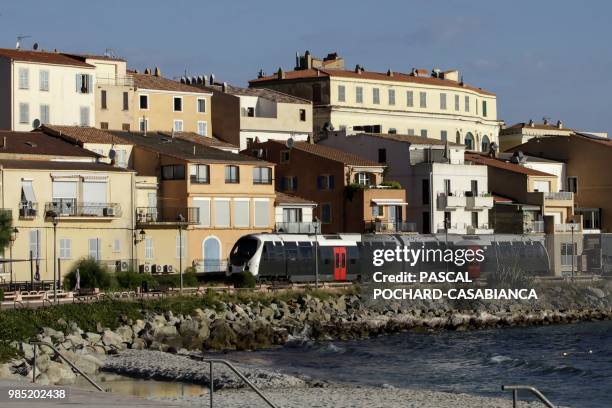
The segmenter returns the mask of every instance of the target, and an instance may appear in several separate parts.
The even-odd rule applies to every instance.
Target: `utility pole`
[[[180,285],[180,292],[182,295],[183,291],[183,270],[182,266],[183,254],[182,231],[182,225],[179,223],[178,227],[179,231],[179,263]]]
[[[57,258],[56,247],[57,242],[56,237],[57,227],[58,221],[57,214],[54,214],[52,221],[53,225],[53,238],[54,242],[53,249],[53,262],[54,278],[53,283],[54,303],[58,304],[57,303],[58,299],[57,298]]]
[[[314,225],[315,231],[315,249],[314,247],[315,253],[315,288],[317,288],[318,290],[319,284],[319,275],[318,254],[318,234],[319,222],[318,218],[315,217],[315,221]]]

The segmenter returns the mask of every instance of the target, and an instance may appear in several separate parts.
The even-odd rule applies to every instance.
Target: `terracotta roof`
[[[81,59],[84,61],[86,59],[93,59],[100,60],[117,61],[126,62],[126,60],[122,58],[118,57],[101,55],[92,54],[74,53],[62,53],[64,54],[73,57]]]
[[[209,92],[195,86],[185,84],[159,76],[156,76],[152,74],[147,74],[130,72],[134,79],[134,85],[138,88],[145,89],[169,91],[184,92],[208,94]]]
[[[276,194],[275,205],[289,204],[298,205],[309,205],[316,206],[317,204],[316,202],[309,200],[296,196],[277,191]]]
[[[0,148],[0,155],[5,154],[28,154],[46,156],[65,156],[95,158],[100,157],[99,155],[69,142],[39,131],[26,132],[4,131],[0,131],[0,143],[6,140],[6,144]]]
[[[554,175],[537,170],[525,167],[518,164],[513,163],[495,158],[490,157],[474,153],[465,153],[465,160],[478,164],[486,165],[492,167],[517,173],[534,176],[544,176],[555,177]]]
[[[375,133],[359,133],[354,136],[362,135],[376,137],[384,139],[392,140],[411,144],[428,145],[440,145],[445,146],[447,142],[438,139],[426,138],[414,135],[387,134]],[[448,141],[448,145],[454,147],[466,147],[462,144],[458,144],[454,142]]]
[[[234,150],[239,149],[239,146],[234,145],[220,140],[214,137],[207,136],[203,136],[193,132],[175,132],[175,137],[187,140],[191,142],[201,144],[203,145],[221,149],[230,149]],[[171,137],[171,133],[167,132],[157,132],[168,137]]]
[[[309,69],[284,72],[285,78],[280,80],[276,74],[259,78],[249,81],[250,84],[259,84],[269,82],[288,80],[295,80],[307,78],[326,77],[341,77],[383,81],[396,82],[406,82],[429,85],[466,89],[485,95],[495,96],[494,93],[472,86],[451,80],[438,78],[427,76],[416,76],[395,71],[391,77],[386,73],[363,71],[359,73],[352,70],[323,68],[324,69]]]
[[[8,58],[17,61],[23,61],[59,65],[77,66],[89,68],[94,68],[94,66],[86,63],[80,59],[64,54],[57,52],[35,51],[26,50],[6,49],[0,48],[0,57]]]
[[[386,167],[385,165],[378,163],[354,154],[345,152],[345,151],[326,146],[319,144],[313,144],[306,142],[294,142],[293,149],[310,153],[324,158],[342,163],[346,165],[373,167]],[[269,142],[282,144],[284,147],[284,143],[276,140],[270,140]]]
[[[107,131],[92,127],[70,126],[48,125],[43,125],[40,129],[44,132],[54,136],[63,138],[72,142],[81,144],[86,143],[115,144],[121,144],[125,142]]]
[[[494,203],[511,203],[514,201],[510,198],[506,197],[495,194],[493,194],[493,199]]]
[[[612,140],[609,138],[599,137],[599,136],[587,134],[588,133],[576,132],[578,133],[573,133],[571,136],[579,138],[583,140],[586,140],[601,144],[610,147],[612,147]]]
[[[255,96],[270,100],[281,103],[312,104],[310,100],[301,98],[266,88],[244,88],[227,85],[227,93],[240,96]],[[216,89],[214,90],[220,91],[220,89]]]
[[[5,168],[14,169],[24,169],[28,170],[33,169],[56,170],[84,170],[110,172],[128,172],[129,170],[103,163],[87,162],[72,162],[43,160],[10,160],[0,159],[0,166]]]
[[[499,135],[508,134],[513,134],[520,130],[525,128],[530,129],[547,130],[562,131],[573,132],[573,130],[569,128],[564,127],[560,128],[556,125],[540,123],[534,123],[533,126],[528,123],[520,122],[513,125],[500,130]]]
[[[147,132],[146,137],[142,132],[126,131],[109,131],[125,141],[148,150],[158,152],[162,154],[188,161],[195,162],[212,162],[235,163],[247,163],[273,165],[274,164],[245,155],[230,152],[177,137],[173,138],[158,132]]]

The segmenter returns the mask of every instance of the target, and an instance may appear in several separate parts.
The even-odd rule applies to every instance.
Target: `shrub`
[[[176,288],[180,287],[180,274],[170,274],[168,275],[163,275],[154,277],[154,283],[157,287],[162,288]],[[183,287],[194,287],[198,286],[198,281],[196,273],[188,268],[183,274]]]
[[[0,301],[1,303],[4,299],[4,293],[2,288],[0,288]]]
[[[230,283],[236,288],[256,288],[256,279],[251,272],[247,271],[243,271],[243,272],[232,274],[229,279]]]
[[[146,273],[142,273],[131,271],[125,272],[118,272],[115,274],[115,278],[119,287],[120,288],[133,290],[139,287],[142,287],[144,283],[150,288],[156,286],[156,282],[154,277],[150,274]]]
[[[513,289],[530,288],[533,286],[534,280],[532,276],[530,276],[517,265],[500,265],[500,268],[495,272],[487,276],[487,286],[494,288],[506,288]]]
[[[80,279],[80,287],[84,289],[98,288],[103,289],[107,289],[111,287],[112,283],[112,278],[107,269],[93,258],[81,258],[64,278],[64,288],[69,289],[74,289],[76,282],[76,270],[79,269]]]
[[[402,188],[401,184],[397,181],[385,181],[381,183],[381,186],[385,186],[390,188],[391,189],[400,189]]]

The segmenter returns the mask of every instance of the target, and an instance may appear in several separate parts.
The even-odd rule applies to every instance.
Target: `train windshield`
[[[230,261],[232,265],[243,265],[252,258],[258,248],[259,242],[257,239],[250,237],[243,237],[238,240],[234,246],[230,254]]]

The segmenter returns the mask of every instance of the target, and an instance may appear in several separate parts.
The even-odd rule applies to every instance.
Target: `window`
[[[427,234],[431,233],[431,225],[430,212],[425,210],[422,214],[422,233]]]
[[[281,184],[279,188],[283,191],[296,191],[298,187],[298,180],[297,176],[285,176],[280,179]]]
[[[107,94],[106,90],[101,90],[101,109],[107,109]]]
[[[411,128],[407,129],[407,135],[412,136],[416,135],[415,134],[415,130]]]
[[[185,165],[165,165],[161,167],[162,176],[162,180],[184,180],[185,176]]]
[[[86,74],[76,74],[76,92],[83,94],[88,94],[92,92],[93,88],[93,79],[92,75]]]
[[[346,98],[345,90],[345,86],[343,85],[338,85],[338,101],[341,102],[345,102],[345,96]]]
[[[206,198],[194,198],[193,204],[198,210],[198,225],[204,227],[210,227],[210,199]]]
[[[306,121],[306,110],[304,109],[300,109],[299,112],[300,121]]]
[[[389,89],[388,92],[388,97],[389,105],[395,105],[395,90],[391,89]]]
[[[108,122],[100,122],[100,129],[106,130],[109,129],[109,125]]]
[[[460,96],[457,94],[454,99],[455,99],[455,111],[459,111],[460,109]]]
[[[452,195],[451,190],[451,180],[449,179],[445,179],[443,180],[444,188],[444,194],[448,196],[450,196]]]
[[[145,237],[145,256],[144,254],[145,259],[150,260],[154,259],[154,255],[153,238],[151,237]]]
[[[182,97],[174,97],[173,100],[173,108],[175,112],[181,112],[182,110]]]
[[[427,96],[426,92],[420,92],[420,107],[422,108],[426,108],[427,106]]]
[[[253,167],[253,184],[272,184],[272,169],[269,167]]]
[[[483,100],[482,103],[482,113],[483,117],[487,117],[487,101]]]
[[[470,102],[469,96],[465,96],[464,100],[464,104],[465,108],[464,107],[465,112],[469,112],[470,110],[470,106],[469,102]]]
[[[176,235],[175,242],[175,255],[176,259],[186,258],[185,257],[185,236],[184,236],[179,232],[180,233]]]
[[[124,111],[128,111],[129,109],[129,96],[128,92],[123,92],[122,97],[122,108]]]
[[[119,239],[114,239],[113,244],[113,253],[120,253],[121,251],[121,240]]]
[[[447,108],[447,104],[446,95],[447,97],[446,93],[441,93],[440,96],[440,109],[442,110],[446,110]]]
[[[29,254],[32,259],[39,259],[41,252],[41,231],[37,229],[33,229],[29,231],[29,248],[30,254]]]
[[[139,123],[139,130],[143,132],[144,132],[148,130],[148,119],[144,118],[140,118]],[[129,130],[129,125],[128,123],[128,129],[126,130]]]
[[[378,163],[386,163],[387,159],[386,150],[385,148],[379,148],[378,151]]]
[[[474,197],[478,195],[478,180],[471,180],[470,185],[470,191]]]
[[[197,112],[200,113],[205,113],[206,111],[206,99],[202,98],[198,98],[197,101]]]
[[[577,243],[561,243],[561,266],[571,266],[575,258],[577,250]]]
[[[488,152],[490,147],[490,140],[487,135],[485,135],[482,137],[481,146],[481,151],[484,152]]]
[[[570,192],[577,193],[577,177],[569,176],[567,178],[567,191]]]
[[[583,229],[601,229],[601,208],[576,208],[576,214],[581,214],[583,217]]]
[[[479,222],[478,212],[472,212],[471,215],[471,226],[474,228],[478,228]]]
[[[332,213],[331,208],[331,204],[327,203],[321,205],[321,222],[327,224],[331,222]]]
[[[420,133],[421,137],[426,138],[428,137],[428,133],[427,129],[421,129]]]
[[[474,137],[472,133],[470,132],[468,132],[465,137],[465,145],[467,150],[474,150]]]
[[[71,239],[63,238],[62,237],[59,241],[59,258],[62,259],[71,259],[72,255],[71,250]]]
[[[269,199],[258,199],[256,198],[254,202],[254,227],[269,227],[270,223],[270,206]]]
[[[30,123],[29,122],[29,104],[27,103],[20,103],[19,106],[19,123],[24,124]]]
[[[127,153],[125,149],[117,149],[116,152],[116,156],[115,161],[118,167],[125,168],[127,168]]]
[[[283,222],[287,223],[290,222],[302,222],[302,209],[300,208],[283,208]]]
[[[422,202],[425,206],[426,205],[430,204],[430,184],[428,179],[422,179]]]
[[[181,120],[174,120],[173,123],[173,128],[175,132],[182,132],[183,130],[183,121]]]
[[[356,92],[355,96],[356,98],[356,103],[363,103],[363,88],[359,86],[357,87],[356,88]]]
[[[192,184],[209,184],[209,166],[204,164],[191,164],[190,167],[190,180]]]
[[[88,241],[88,256],[93,259],[97,261],[101,261],[101,239],[99,238],[90,238]]]
[[[407,106],[409,107],[413,107],[414,105],[414,95],[413,91],[407,91]]]
[[[443,141],[447,141],[448,137],[447,136],[447,132],[446,130],[442,130],[441,133],[441,140]]]
[[[333,190],[334,188],[334,176],[332,175],[321,175],[317,177],[317,186],[318,190]]]
[[[49,71],[47,70],[40,70],[39,73],[39,87],[40,91],[49,91]]]
[[[373,205],[372,208],[372,217],[382,217],[384,212],[383,211],[383,206],[377,205]]]
[[[130,131],[130,124],[128,123],[123,123],[122,126],[122,130],[125,131]],[[144,124],[143,122],[143,126],[144,128]]]
[[[290,157],[290,153],[289,150],[282,150],[280,153],[280,162],[283,163],[289,162]]]
[[[140,109],[144,110],[148,110],[149,108],[149,100],[148,95],[144,94],[140,94],[142,95],[139,95],[139,105]]]
[[[90,114],[90,112],[89,107],[82,106],[81,108],[80,106],[80,126],[89,126],[90,122],[89,120]]]
[[[370,173],[360,172],[356,174],[355,178],[355,182],[359,184],[364,186],[368,186],[372,184],[371,181],[371,177]]]
[[[312,99],[314,103],[318,103],[321,102],[322,98],[321,85],[319,84],[315,84],[313,85],[312,86],[312,91],[313,97]]]
[[[247,107],[246,110],[246,116],[249,117],[255,117],[255,109],[252,107]]]
[[[373,95],[372,93],[373,100],[373,104],[380,104],[380,92],[379,88],[373,88]]]
[[[26,68],[20,68],[19,71],[19,89],[29,89],[29,70]]]
[[[47,104],[41,104],[40,107],[40,120],[41,124],[46,124],[50,123],[50,106]]]
[[[234,165],[226,165],[225,168],[225,181],[226,185],[228,183],[232,184],[239,183],[239,167]]]
[[[207,136],[207,122],[205,121],[198,121],[197,126],[197,133],[202,136]]]
[[[250,227],[250,199],[234,199],[233,203],[234,215],[233,219],[235,227]]]
[[[395,128],[389,128],[388,133],[391,134],[395,134],[397,133],[397,129]]]

